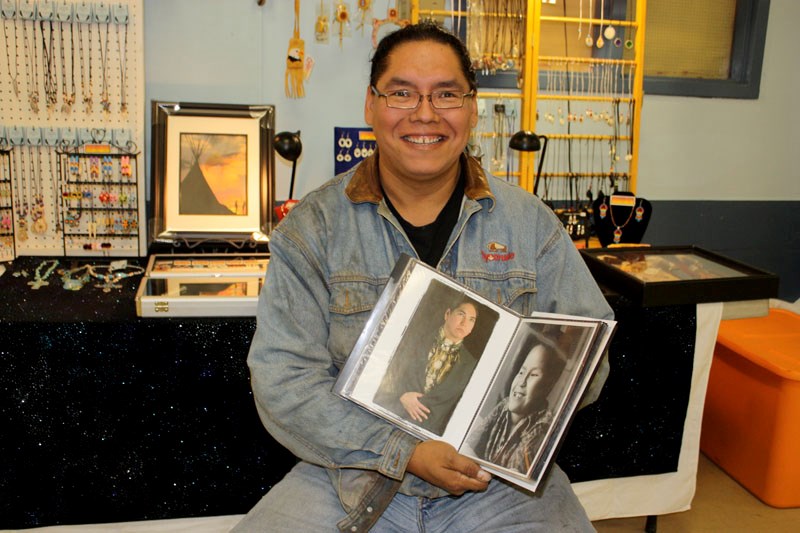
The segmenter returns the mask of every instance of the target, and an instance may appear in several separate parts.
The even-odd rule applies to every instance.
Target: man
[[[393,357],[374,399],[376,403],[438,435],[442,435],[453,411],[478,361],[463,345],[463,341],[473,330],[478,314],[476,306],[471,300],[464,299],[451,305],[444,314],[444,323],[437,331],[433,341],[427,336],[415,335],[413,331],[404,336]]]
[[[497,404],[486,418],[486,422],[474,431],[475,439],[468,437],[476,456],[503,467],[527,474],[531,467],[544,437],[552,422],[552,413],[549,408],[548,396],[561,375],[566,363],[565,359],[558,354],[553,347],[542,343],[537,343],[531,347],[522,351],[523,359],[511,382],[507,395]]]
[[[265,428],[301,460],[248,514],[234,531],[380,531],[593,531],[562,470],[553,468],[535,496],[495,479],[444,441],[421,441],[330,392],[400,254],[415,256],[481,294],[523,314],[544,311],[610,318],[612,313],[563,227],[549,209],[527,192],[485,174],[477,161],[464,154],[471,128],[477,124],[476,81],[467,52],[459,39],[429,23],[408,26],[384,37],[374,54],[365,104],[365,120],[374,130],[378,148],[373,156],[306,196],[271,233],[271,261],[259,303],[256,331],[248,358],[255,401]],[[508,251],[496,260],[490,252],[502,245]]]

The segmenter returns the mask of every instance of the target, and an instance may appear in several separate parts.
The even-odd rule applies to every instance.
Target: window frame
[[[731,53],[730,77],[726,80],[649,76],[644,77],[644,94],[655,95],[749,99],[758,99],[760,92],[760,84],[769,12],[770,0],[737,0],[733,41]]]

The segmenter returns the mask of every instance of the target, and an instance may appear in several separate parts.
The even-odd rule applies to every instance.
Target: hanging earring
[[[315,23],[315,41],[321,43],[329,43],[329,30],[330,26],[329,21],[329,13],[328,8],[324,1],[325,0],[320,0],[320,4],[317,9],[317,15]]]
[[[343,38],[349,28],[349,22],[350,18],[348,5],[343,0],[339,0],[336,6],[335,22],[339,25],[338,31],[340,48],[342,48]]]

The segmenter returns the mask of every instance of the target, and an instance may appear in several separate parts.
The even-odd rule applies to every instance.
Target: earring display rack
[[[10,248],[12,256],[139,256],[146,253],[146,235],[140,229],[145,218],[145,196],[144,171],[138,163],[138,147],[144,144],[143,0],[92,1],[88,0],[0,0],[0,20],[5,54],[0,54],[0,147],[9,153],[2,175],[10,183],[11,229],[0,235],[0,242],[12,241],[10,246],[3,245],[0,253]],[[93,156],[101,159],[97,185],[70,183],[68,153],[77,157],[88,176]],[[89,223],[101,212],[100,197],[100,182],[115,186],[107,192],[118,200],[124,196],[125,206],[116,206],[113,219]],[[78,186],[84,186],[85,202],[91,199],[90,207],[79,209],[70,201]],[[77,228],[69,217],[78,212],[82,214]],[[123,172],[122,158],[131,163],[124,165],[125,178],[114,178]]]
[[[602,192],[607,182],[612,190],[635,191],[638,165],[638,145],[643,78],[645,0],[563,0],[553,5],[536,0],[526,0],[512,10],[508,3],[489,0],[470,2],[466,12],[460,0],[450,0],[450,10],[420,10],[419,0],[411,0],[412,23],[424,18],[449,18],[453,31],[463,25],[467,28],[466,41],[474,66],[490,74],[511,68],[518,70],[519,104],[518,128],[546,135],[553,144],[548,150],[541,177],[546,200],[575,203],[581,197],[576,191]],[[520,186],[533,192],[539,154],[519,153],[519,172],[509,172],[509,178],[517,177]],[[481,116],[475,137],[501,138],[501,132],[481,127]],[[494,168],[484,160],[484,164],[497,175]]]
[[[65,255],[80,255],[87,252],[115,249],[136,249],[140,256],[143,250],[135,248],[139,245],[138,185],[134,178],[138,165],[138,153],[129,152],[122,148],[105,149],[99,153],[93,145],[89,145],[59,153],[59,167],[63,229],[63,246]]]
[[[0,261],[7,261],[15,258],[13,231],[13,206],[11,182],[11,170],[12,166],[10,149],[0,149],[0,256]]]

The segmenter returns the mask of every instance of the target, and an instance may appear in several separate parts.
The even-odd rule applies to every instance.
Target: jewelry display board
[[[91,1],[87,0],[0,0],[0,21],[5,52],[0,72],[0,147],[10,151],[12,156],[2,176],[10,181],[12,256],[35,255],[133,256],[146,254],[145,233],[139,230],[145,217],[145,190],[143,170],[136,156],[144,142],[143,11],[142,0]],[[93,226],[77,228],[69,218],[74,211],[69,195],[77,193],[77,175],[66,191],[61,181],[70,175],[62,156],[68,152],[77,154],[86,171],[90,171],[90,154],[82,152],[87,145],[101,146],[99,157],[110,156],[112,171],[118,178],[111,177],[102,164],[97,182],[116,178],[117,190],[124,181],[124,191],[115,192],[117,202],[125,195],[125,205],[114,205],[117,214],[104,231],[99,224],[96,232],[112,239],[94,239]],[[120,176],[123,157],[133,157],[129,175]],[[92,203],[98,203],[101,190],[91,185]],[[105,206],[92,205],[96,215]]]

